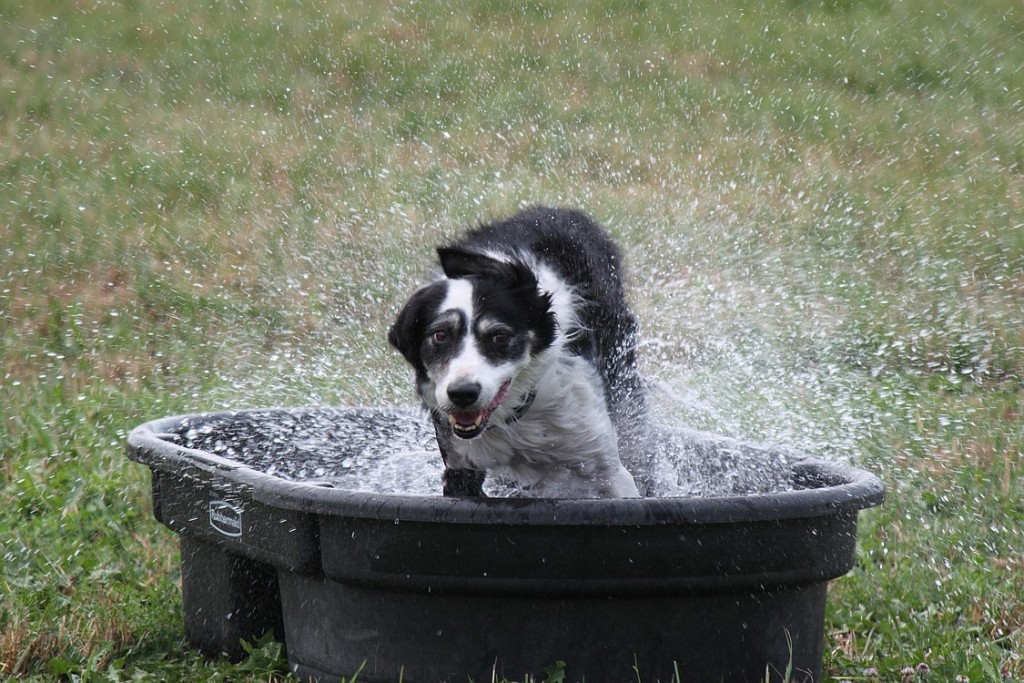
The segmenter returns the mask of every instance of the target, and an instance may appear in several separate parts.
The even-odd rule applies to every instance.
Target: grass
[[[1024,69],[1024,12],[1015,0],[938,5],[920,0],[770,0],[662,5],[626,1],[306,4],[272,0],[124,3],[35,1],[0,6],[0,493],[0,674],[33,680],[258,679],[282,675],[270,643],[240,667],[200,658],[183,643],[175,537],[152,520],[147,475],[121,455],[127,430],[152,417],[228,406],[410,401],[407,373],[381,342],[386,324],[429,260],[429,245],[462,227],[535,201],[581,206],[609,225],[631,255],[634,299],[649,336],[644,361],[663,389],[666,419],[852,458],[883,475],[891,493],[883,509],[863,515],[857,567],[831,587],[825,665],[829,680],[895,680],[929,675],[933,680],[1024,680],[1024,481],[1024,221]]]

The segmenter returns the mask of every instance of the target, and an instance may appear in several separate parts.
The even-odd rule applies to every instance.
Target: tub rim
[[[127,455],[132,460],[169,475],[209,480],[212,486],[227,487],[242,496],[265,505],[314,514],[388,520],[453,524],[588,526],[644,526],[678,524],[723,524],[767,521],[849,514],[883,503],[886,488],[877,476],[851,465],[804,456],[792,464],[794,482],[809,484],[817,481],[824,485],[770,493],[699,498],[675,497],[620,499],[494,498],[479,499],[369,492],[327,487],[314,481],[291,481],[255,470],[247,465],[204,451],[189,448],[173,442],[182,422],[270,413],[303,414],[314,412],[395,411],[394,407],[286,407],[209,411],[181,414],[149,421],[131,430],[127,440]],[[730,442],[729,437],[715,437]]]

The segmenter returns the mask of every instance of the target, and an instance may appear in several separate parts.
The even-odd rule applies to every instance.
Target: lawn
[[[242,665],[202,659],[186,645],[181,620],[176,538],[152,519],[147,472],[123,457],[125,434],[140,422],[175,413],[248,406],[412,402],[407,369],[383,341],[390,319],[429,266],[433,244],[465,227],[537,202],[581,207],[608,227],[627,251],[632,299],[645,327],[643,361],[661,419],[855,462],[882,475],[890,491],[885,507],[862,515],[857,567],[832,585],[826,628],[826,680],[1024,681],[1024,34],[1024,6],[1017,0],[941,4],[920,0],[725,0],[672,7],[636,0],[305,3],[276,0],[159,0],[152,2],[34,0],[0,4],[0,644],[0,675],[31,680],[244,680],[286,676],[274,643],[257,644]]]

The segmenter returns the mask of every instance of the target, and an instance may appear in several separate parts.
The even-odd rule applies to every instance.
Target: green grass
[[[465,226],[536,201],[580,206],[609,226],[631,255],[634,300],[649,336],[644,364],[669,389],[664,414],[687,424],[847,456],[883,475],[891,492],[884,508],[863,515],[857,568],[831,587],[825,665],[830,680],[900,680],[902,668],[928,664],[931,680],[1024,680],[1024,416],[1024,68],[1024,10],[1016,0],[941,5],[920,0],[724,1],[669,8],[641,1],[413,3],[289,3],[273,0],[111,3],[34,0],[0,7],[0,676],[94,680],[265,679],[280,668],[271,644],[261,644],[244,667],[203,660],[183,643],[175,537],[152,520],[147,474],[122,456],[126,432],[148,418],[227,406],[410,401],[407,372],[381,341],[389,319],[429,262],[431,244]]]

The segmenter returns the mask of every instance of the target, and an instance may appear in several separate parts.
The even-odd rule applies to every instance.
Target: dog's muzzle
[[[511,379],[502,385],[495,396],[488,405],[481,409],[475,410],[465,410],[479,400],[480,388],[479,383],[461,383],[450,386],[447,390],[448,396],[454,408],[445,410],[449,423],[457,437],[465,439],[471,439],[480,435],[487,428],[490,418],[507,396],[511,382]]]

